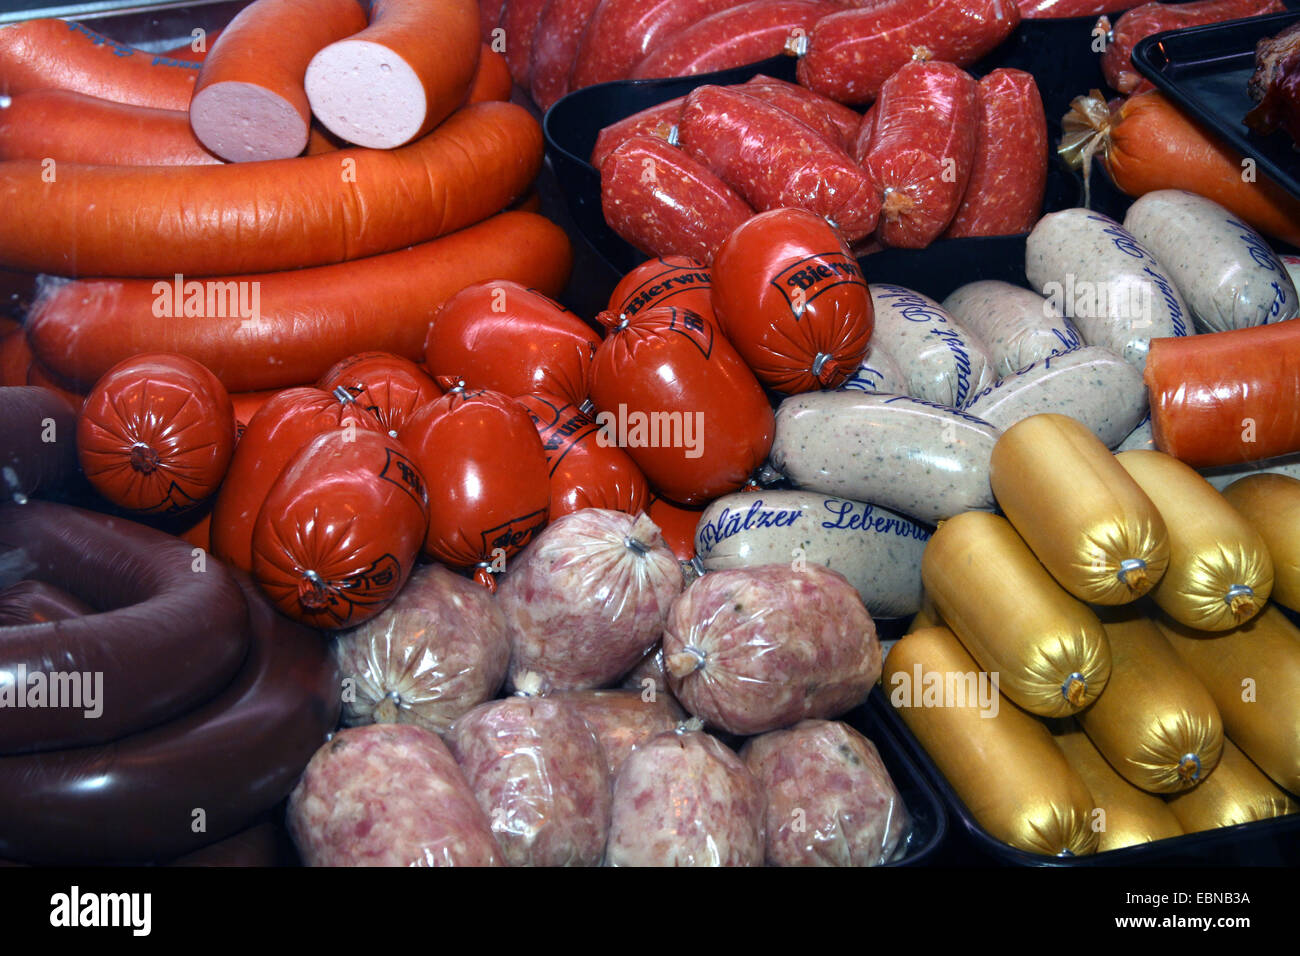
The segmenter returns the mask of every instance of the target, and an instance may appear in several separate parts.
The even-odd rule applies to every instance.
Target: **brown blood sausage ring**
[[[0,436],[4,437],[0,450],[0,501],[23,501],[27,497],[62,484],[79,470],[75,439],[77,411],[66,398],[51,389],[23,386],[0,387]]]
[[[73,595],[40,581],[24,580],[0,590],[0,626],[48,622],[83,616],[95,613],[94,609]]]
[[[234,681],[212,701],[172,722],[105,746],[0,758],[0,857],[44,864],[150,861],[185,854],[244,829],[286,797],[309,760],[337,724],[341,698],[338,672],[319,633],[278,615],[246,576],[234,571],[247,599],[252,639],[250,654]],[[206,831],[193,832],[201,818]]]
[[[248,650],[247,611],[238,586],[224,565],[206,555],[194,556],[190,543],[126,520],[54,503],[31,501],[24,505],[0,504],[0,564],[19,563],[31,569],[27,576],[69,591],[104,613],[59,621],[0,628],[0,692],[15,695],[9,706],[0,706],[0,755],[103,743],[156,726],[208,700],[232,680]],[[81,696],[83,687],[96,699],[91,706],[51,706],[57,688],[61,703]],[[44,684],[44,706],[34,706],[34,692]]]

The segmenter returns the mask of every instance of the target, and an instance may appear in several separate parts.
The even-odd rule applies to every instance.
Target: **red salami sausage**
[[[882,0],[874,4],[826,16],[809,33],[806,52],[796,68],[800,84],[842,103],[869,103],[877,96],[885,81],[907,62],[914,59],[945,61],[962,67],[971,64],[995,48],[1015,30],[1021,16],[1013,0]]]
[[[508,0],[505,5],[501,20],[505,41],[505,55],[513,78],[520,87],[528,88],[531,73],[534,38],[548,0]]]
[[[1134,0],[1016,0],[1021,17],[1025,19],[1067,18],[1116,12],[1132,6]]]
[[[851,149],[862,118],[856,111],[801,86],[760,74],[735,88],[795,116],[847,151]]]
[[[584,35],[601,0],[548,0],[534,36],[529,89],[535,101],[544,111],[571,89],[570,78]]]
[[[787,113],[737,90],[705,85],[691,92],[683,106],[678,138],[684,151],[704,164],[760,212],[787,206],[806,209],[830,220],[850,243],[863,237],[876,227],[880,206],[879,190],[869,175],[839,147]]]
[[[956,214],[970,178],[979,126],[978,84],[968,73],[949,63],[912,61],[903,65],[882,87],[876,109],[873,133],[863,166],[881,188],[880,240],[887,245],[905,248],[924,248],[941,235]]]
[[[572,89],[626,78],[630,69],[662,39],[674,36],[701,19],[738,4],[738,0],[601,0],[584,36],[573,68]]]
[[[756,216],[734,231],[718,250],[713,269],[713,306],[721,329],[762,384],[785,394],[838,387],[856,370],[866,354],[875,322],[871,298],[857,262],[838,235],[820,218],[803,210],[779,209]]]
[[[332,393],[340,386],[363,408],[374,416],[391,436],[395,437],[416,409],[441,397],[442,391],[434,380],[412,361],[395,354],[377,351],[360,353],[339,362],[328,371],[316,385],[320,390]]]
[[[601,167],[601,206],[605,219],[613,230],[638,249],[650,255],[686,255],[706,262],[729,232],[754,214],[750,206],[712,171],[687,154],[655,136],[636,136],[624,141],[607,156]]]
[[[645,109],[603,128],[598,135],[590,160],[592,166],[599,170],[607,156],[621,144],[632,137],[645,134],[667,139],[673,126],[677,125],[685,97],[679,97]]]
[[[1041,214],[1047,174],[1048,140],[1043,104],[1033,75],[1017,70],[996,68],[979,82],[980,117],[972,171],[961,204],[946,232],[946,237],[1008,235],[1029,232]]]
[[[500,23],[507,5],[506,0],[480,0],[479,4],[480,18],[480,38],[485,45],[490,44],[494,38],[492,34]]]
[[[683,256],[667,256],[647,261],[627,273],[615,288],[609,300],[608,310],[620,315],[633,316],[653,306],[666,305],[692,310],[712,320],[711,278],[709,270],[699,261]]]

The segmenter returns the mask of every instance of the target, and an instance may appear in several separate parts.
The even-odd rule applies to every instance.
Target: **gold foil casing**
[[[1191,833],[1273,818],[1300,811],[1300,805],[1280,789],[1229,740],[1225,740],[1222,758],[1214,773],[1194,789],[1169,798],[1168,805],[1187,833]]]
[[[927,628],[903,637],[886,658],[882,687],[895,709],[982,827],[997,839],[1028,852],[1054,856],[1091,854],[1098,848],[1098,834],[1091,826],[1093,803],[1087,788],[1054,743],[1046,726],[991,690],[995,706],[985,707],[970,693],[971,675],[979,676],[978,665],[947,628]],[[942,693],[929,693],[933,681],[941,685]],[[982,678],[986,692],[992,683],[987,676]]]
[[[1170,544],[1170,565],[1150,595],[1158,606],[1176,621],[1199,630],[1220,631],[1245,623],[1265,605],[1273,586],[1273,564],[1262,537],[1214,488],[1191,467],[1164,452],[1133,449],[1115,457],[1158,508],[1167,528]]]
[[[1273,561],[1274,580],[1271,600],[1294,610],[1300,608],[1300,480],[1282,474],[1256,474],[1236,480],[1222,492],[1223,497],[1261,536]]]
[[[922,560],[922,577],[926,591],[944,620],[983,669],[999,672],[1001,691],[1015,703],[1035,714],[1054,717],[1071,715],[1096,699],[1105,686],[1112,666],[1105,633],[1094,612],[1061,589],[1004,518],[972,510],[941,523],[927,545]]]
[[[999,438],[992,453],[990,479],[998,504],[1032,551],[1066,591],[1084,602],[1101,605],[1122,605],[1143,596],[1161,578],[1169,559],[1169,546],[1164,523],[1152,502],[1129,477],[1102,442],[1083,423],[1057,414],[1039,414],[1016,423]]]

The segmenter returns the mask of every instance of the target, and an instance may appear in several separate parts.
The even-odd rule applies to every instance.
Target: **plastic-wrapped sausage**
[[[632,67],[662,39],[673,36],[697,21],[714,13],[738,5],[736,0],[607,0],[598,5],[589,21],[573,66],[572,88],[577,89],[599,83],[625,79]]]
[[[1081,347],[1083,343],[1077,330],[1050,301],[1030,290],[997,280],[983,280],[961,286],[943,301],[942,308],[976,336],[986,348],[994,363],[994,372],[999,377],[1010,375],[1040,360]]]
[[[880,675],[881,653],[874,623],[856,591],[841,574],[811,562],[803,567],[780,564],[712,572],[692,583],[672,607],[664,633],[665,662],[673,693],[687,710],[712,725],[736,734],[755,734],[785,726],[804,718],[834,717],[861,703]]]
[[[565,701],[579,714],[599,740],[607,761],[611,781],[627,758],[637,747],[660,734],[673,730],[684,715],[668,690],[649,692],[638,684],[635,689],[565,691],[554,694],[553,699]],[[662,653],[656,648],[647,653],[648,658],[657,655],[662,661]]]
[[[93,608],[74,595],[44,582],[36,580],[24,580],[0,590],[0,627],[63,620],[95,613]]]
[[[765,800],[761,784],[730,749],[710,735],[696,730],[662,734],[636,748],[623,764],[615,781],[606,866],[762,866],[764,859],[765,827]]]
[[[412,725],[371,725],[340,730],[314,754],[290,797],[286,817],[290,834],[305,865],[311,866],[501,866],[500,852],[486,816],[452,754],[435,734]]]
[[[541,677],[543,690],[565,690],[597,687],[614,682],[632,667],[661,635],[670,606],[681,590],[682,580],[678,563],[650,519],[606,510],[588,509],[562,517],[542,532],[516,560],[510,562],[499,592],[499,604],[505,616],[512,645],[509,679],[514,688],[527,671]]]
[[[387,352],[363,352],[336,363],[316,384],[319,389],[332,393],[340,386],[364,409],[373,414],[391,437],[395,437],[416,409],[441,397],[442,391],[434,380],[409,359]]]
[[[1300,804],[1271,780],[1229,739],[1225,739],[1222,759],[1216,771],[1199,786],[1170,799],[1169,807],[1186,833],[1194,833],[1292,814],[1300,812]]]
[[[738,87],[741,91],[771,104],[795,116],[847,151],[853,146],[862,118],[855,110],[798,85],[760,74]]]
[[[685,97],[680,97],[651,106],[601,129],[589,160],[593,167],[599,170],[607,156],[622,143],[635,136],[648,135],[666,139],[680,118],[681,110]]]
[[[839,388],[840,392],[847,390],[900,395],[907,395],[907,377],[897,360],[877,342],[873,342],[858,367]]]
[[[775,866],[872,866],[890,862],[905,853],[910,829],[910,816],[873,743],[844,722],[804,720],[789,729],[773,731],[748,740],[739,755],[761,784],[767,797],[766,826],[766,862]]]
[[[575,708],[559,698],[514,697],[482,704],[458,719],[447,734],[447,743],[489,821],[505,862],[512,866],[599,866],[602,860],[609,828],[611,781],[606,757],[596,736]]]
[[[645,262],[628,272],[611,293],[608,309],[619,315],[634,316],[654,306],[667,305],[688,309],[709,318],[713,318],[711,294],[712,286],[711,272],[703,263],[685,256],[667,256]]]
[[[76,410],[66,398],[49,389],[25,386],[0,386],[0,434],[5,435],[0,451],[0,499],[24,503],[28,497],[52,490],[71,480],[78,472],[76,441]],[[20,331],[14,334],[22,341],[24,334]]]
[[[505,621],[494,597],[478,584],[437,564],[417,567],[394,602],[361,627],[338,634],[333,649],[343,680],[351,680],[353,693],[344,697],[343,722],[349,726],[370,723],[411,723],[442,735],[460,715],[495,695],[504,681],[510,650]]]
[[[1300,480],[1287,475],[1262,473],[1239,478],[1221,490],[1222,495],[1238,514],[1242,516],[1262,538],[1274,568],[1274,583],[1270,598],[1277,603],[1293,610],[1300,608]]]

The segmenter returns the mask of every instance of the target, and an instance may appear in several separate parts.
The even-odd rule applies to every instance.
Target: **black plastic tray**
[[[1244,116],[1255,105],[1247,93],[1247,82],[1254,70],[1254,47],[1259,40],[1273,36],[1300,19],[1300,13],[1290,12],[1156,34],[1137,43],[1131,61],[1166,96],[1241,153],[1255,160],[1260,169],[1293,195],[1300,199],[1300,155],[1287,133],[1280,131],[1266,137],[1253,133],[1243,123]]]
[[[1060,858],[1026,852],[997,840],[980,825],[914,736],[888,702],[881,688],[877,686],[868,702],[878,720],[890,730],[941,795],[957,825],[950,829],[981,857],[1014,866],[1049,867],[1144,866],[1300,866],[1300,814],[1187,835],[1087,856]]]

